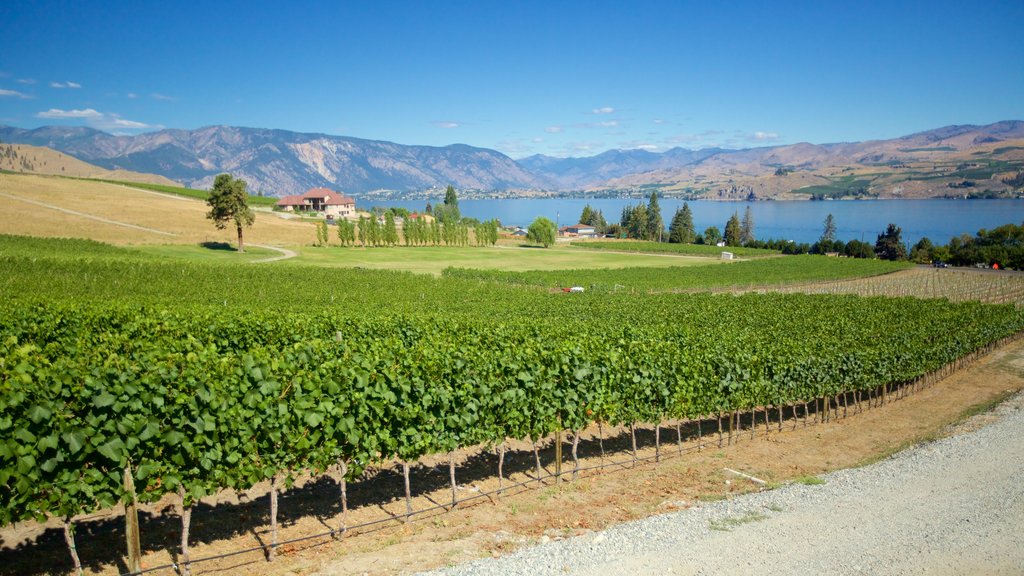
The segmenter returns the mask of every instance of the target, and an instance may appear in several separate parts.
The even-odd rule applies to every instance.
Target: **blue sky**
[[[217,124],[286,129],[426,145],[461,143],[497,149],[515,158],[533,154],[587,156],[613,148],[744,147],[807,141],[817,143],[888,138],[952,124],[981,124],[1024,117],[1024,2],[663,2],[448,1],[422,2],[121,2],[8,0],[0,4],[0,124],[30,128],[45,125],[85,125],[124,135],[163,128],[194,128]]]

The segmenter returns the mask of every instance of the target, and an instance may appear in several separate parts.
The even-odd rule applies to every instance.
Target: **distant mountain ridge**
[[[383,141],[265,129],[214,126],[191,130],[170,129],[133,136],[115,136],[90,128],[49,126],[31,130],[0,126],[0,141],[49,147],[108,169],[122,169],[159,174],[195,188],[209,188],[216,174],[228,172],[247,181],[251,191],[276,196],[301,193],[310,188],[323,186],[353,193],[365,192],[378,189],[413,190],[453,184],[461,188],[488,190],[543,188],[545,183],[525,170],[508,157],[496,151],[459,144],[444,147],[408,146]]]
[[[196,188],[209,188],[215,175],[226,171],[249,182],[251,192],[277,196],[301,193],[312,187],[323,186],[358,195],[382,189],[406,192],[447,186],[484,191],[591,191],[657,188],[667,191],[684,191],[697,197],[728,199],[798,197],[801,189],[832,185],[845,174],[861,176],[866,171],[873,173],[867,192],[900,198],[905,189],[915,194],[938,194],[941,189],[902,182],[933,170],[959,174],[950,168],[973,158],[1002,163],[997,166],[1013,170],[1023,158],[1024,122],[1009,120],[984,126],[952,125],[889,140],[824,144],[803,143],[737,150],[714,148],[695,150],[676,148],[660,153],[639,149],[607,151],[592,157],[564,158],[536,155],[515,161],[495,150],[458,144],[443,147],[402,145],[390,142],[271,129],[213,126],[192,130],[169,129],[132,136],[116,136],[89,128],[48,126],[30,130],[0,126],[0,142],[45,146],[105,168],[158,174]]]

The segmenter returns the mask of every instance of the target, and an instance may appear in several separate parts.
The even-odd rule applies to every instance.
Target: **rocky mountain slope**
[[[559,158],[537,155],[515,161],[497,151],[458,144],[443,147],[411,146],[382,141],[278,130],[217,126],[191,130],[164,130],[132,136],[115,136],[85,127],[43,127],[30,130],[0,126],[0,141],[45,146],[108,169],[122,169],[159,174],[193,187],[208,188],[216,174],[229,172],[248,181],[252,191],[275,196],[300,193],[311,187],[324,186],[359,195],[382,189],[395,191],[395,195],[453,185],[462,190],[615,193],[656,189],[665,193],[717,199],[786,199],[872,197],[1003,196],[1018,194],[1020,186],[1006,183],[1024,168],[1024,121],[1005,121],[983,126],[950,126],[889,140],[827,144],[802,143],[740,150],[675,148],[659,154],[643,150],[612,150],[586,158]]]
[[[109,170],[84,162],[66,154],[44,147],[14,144],[0,144],[0,170],[16,172],[124,181],[168,185],[175,186],[179,184],[163,176],[135,172],[124,170]]]
[[[277,196],[301,193],[312,187],[323,186],[354,193],[378,189],[409,190],[443,187],[450,183],[462,189],[496,190],[544,187],[545,183],[500,152],[458,144],[444,147],[408,146],[388,142],[277,130],[216,126],[192,130],[164,130],[132,136],[115,136],[84,127],[66,128],[49,126],[31,130],[0,127],[0,141],[22,143],[48,147],[109,169],[124,169],[159,174],[196,188],[208,188],[218,173],[229,172],[248,181],[251,191]]]

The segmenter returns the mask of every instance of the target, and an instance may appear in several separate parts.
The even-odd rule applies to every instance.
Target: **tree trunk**
[[[601,421],[598,421],[599,437],[599,443],[601,458],[601,462],[603,466],[605,456],[605,452],[603,444],[603,426]]]
[[[243,228],[241,224],[237,225],[238,249],[238,253],[244,253],[243,234]]]
[[[82,576],[83,572],[80,560],[77,551],[74,535],[74,527],[70,516],[64,519],[63,526],[64,535],[67,546],[72,559],[75,572],[78,576]]]
[[[499,459],[498,464],[498,480],[499,484],[498,489],[499,496],[503,490],[503,464],[505,453],[505,444],[503,441],[498,448],[498,455]]]
[[[271,479],[270,495],[271,519],[271,545],[268,552],[268,561],[274,561],[278,538],[278,528],[277,519],[278,505],[277,482],[277,476],[275,473]]]
[[[181,500],[181,519],[182,523],[181,544],[181,556],[179,564],[181,565],[181,574],[184,576],[190,576],[189,537],[192,507],[185,504],[185,491],[183,486],[179,486],[179,496]]]
[[[683,450],[682,448],[681,427],[681,422],[677,421],[676,427],[677,437],[677,446],[679,454],[682,454]]]
[[[781,433],[782,432],[783,420],[784,416],[783,415],[783,406],[780,404],[778,407],[778,429],[777,431]]]

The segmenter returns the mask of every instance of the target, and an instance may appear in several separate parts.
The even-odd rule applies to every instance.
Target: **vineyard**
[[[956,302],[971,301],[999,304],[1013,304],[1019,308],[1024,307],[1024,274],[1000,271],[916,268],[883,277],[840,280],[802,285],[780,287],[772,290],[776,292],[818,294],[853,294],[873,296],[941,298]]]
[[[1012,306],[924,299],[792,294],[633,293],[611,290],[569,295],[528,289],[457,271],[442,278],[376,271],[201,265],[128,258],[93,242],[80,246],[88,259],[32,256],[35,241],[10,241],[14,247],[0,252],[0,288],[8,297],[0,307],[0,524],[62,518],[73,554],[74,517],[122,503],[151,502],[175,494],[186,513],[203,496],[271,481],[272,519],[276,517],[276,490],[301,474],[318,474],[340,466],[346,479],[356,480],[368,466],[397,461],[404,465],[408,495],[408,465],[426,457],[519,439],[533,444],[562,431],[578,442],[579,432],[596,423],[627,428],[711,417],[731,429],[740,415],[761,410],[793,415],[815,402],[838,406],[840,399],[883,393],[953,364],[1024,330],[1024,312]],[[795,257],[699,268],[697,284],[729,286],[807,272],[808,278],[862,276],[892,270],[877,262],[850,262],[857,268],[823,270],[825,258]],[[76,241],[57,241],[46,246],[76,251]],[[187,566],[188,520],[183,524],[182,551]],[[620,271],[639,279],[651,271]]]

